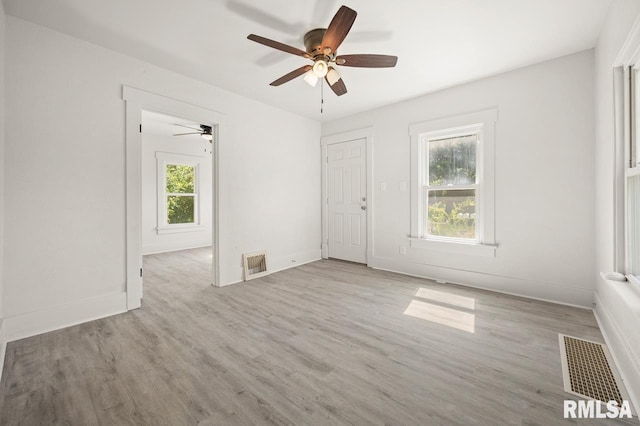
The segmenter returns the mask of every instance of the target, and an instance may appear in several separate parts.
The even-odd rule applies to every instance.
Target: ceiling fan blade
[[[306,52],[291,46],[263,37],[254,34],[250,34],[247,38],[253,41],[275,49],[298,56],[301,56],[306,58],[310,58],[310,55]]]
[[[325,79],[329,86],[336,95],[339,96],[343,95],[347,93],[347,89],[342,78],[341,78],[332,85],[329,82],[328,78],[325,75]]]
[[[330,23],[323,37],[322,44],[322,48],[329,48],[331,52],[335,52],[343,41],[350,30],[354,22],[357,15],[357,12],[345,6],[342,5]]]
[[[356,67],[375,68],[395,67],[398,59],[396,56],[372,54],[354,54],[352,55],[341,55],[337,57],[335,61],[337,65]]]
[[[271,86],[278,86],[291,80],[303,74],[312,69],[312,65],[306,65],[304,66],[299,68],[289,73],[270,83]]]
[[[190,129],[195,131],[199,131],[202,129],[192,127],[177,123],[173,123],[173,125],[182,127]]]
[[[203,132],[193,132],[189,133],[175,134],[172,135],[175,136],[192,135],[195,134],[200,134]]]

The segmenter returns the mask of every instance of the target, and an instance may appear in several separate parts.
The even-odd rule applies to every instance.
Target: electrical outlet
[[[400,255],[406,255],[407,252],[406,247],[407,246],[401,245],[400,244],[399,251]]]

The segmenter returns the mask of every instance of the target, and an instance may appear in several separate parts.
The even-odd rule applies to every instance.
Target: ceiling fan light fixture
[[[326,76],[328,71],[328,65],[326,61],[321,59],[320,59],[316,61],[315,62],[312,69],[314,74],[319,78],[322,78]]]
[[[316,86],[318,80],[318,76],[315,74],[313,70],[310,70],[305,74],[304,79],[310,86],[315,87],[315,84]]]
[[[328,72],[327,73],[326,78],[330,86],[332,86],[336,83],[341,79],[341,77],[338,71],[334,68],[330,68]]]

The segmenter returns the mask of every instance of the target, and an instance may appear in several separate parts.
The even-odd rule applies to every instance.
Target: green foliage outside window
[[[474,184],[476,181],[476,157],[477,135],[470,135],[459,137],[429,141],[428,145],[429,151],[429,185],[433,186],[450,184],[457,185]]]
[[[475,190],[449,190],[429,191],[428,204],[428,234],[436,236],[473,239],[475,238]]]
[[[428,235],[458,238],[475,239],[476,198],[475,189],[457,189],[453,188],[449,190],[428,190]],[[465,185],[476,184],[476,157],[477,135],[469,135],[460,137],[429,141],[428,145],[429,153],[429,186],[458,185]]]
[[[175,165],[170,164],[166,166],[166,182],[167,202],[167,224],[195,223],[195,166]]]

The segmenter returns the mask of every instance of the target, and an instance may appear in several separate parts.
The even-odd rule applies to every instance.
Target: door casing
[[[151,111],[194,120],[211,125],[214,130],[214,138],[212,142],[212,176],[213,180],[212,191],[212,213],[213,219],[212,234],[212,254],[213,262],[211,283],[216,286],[220,286],[220,248],[221,244],[219,227],[220,219],[220,204],[219,147],[224,131],[224,114],[219,112],[149,92],[123,85],[122,97],[126,104],[126,121],[125,125],[126,141],[126,278],[127,310],[140,308],[143,294],[141,232],[141,135],[140,131],[142,110]]]

